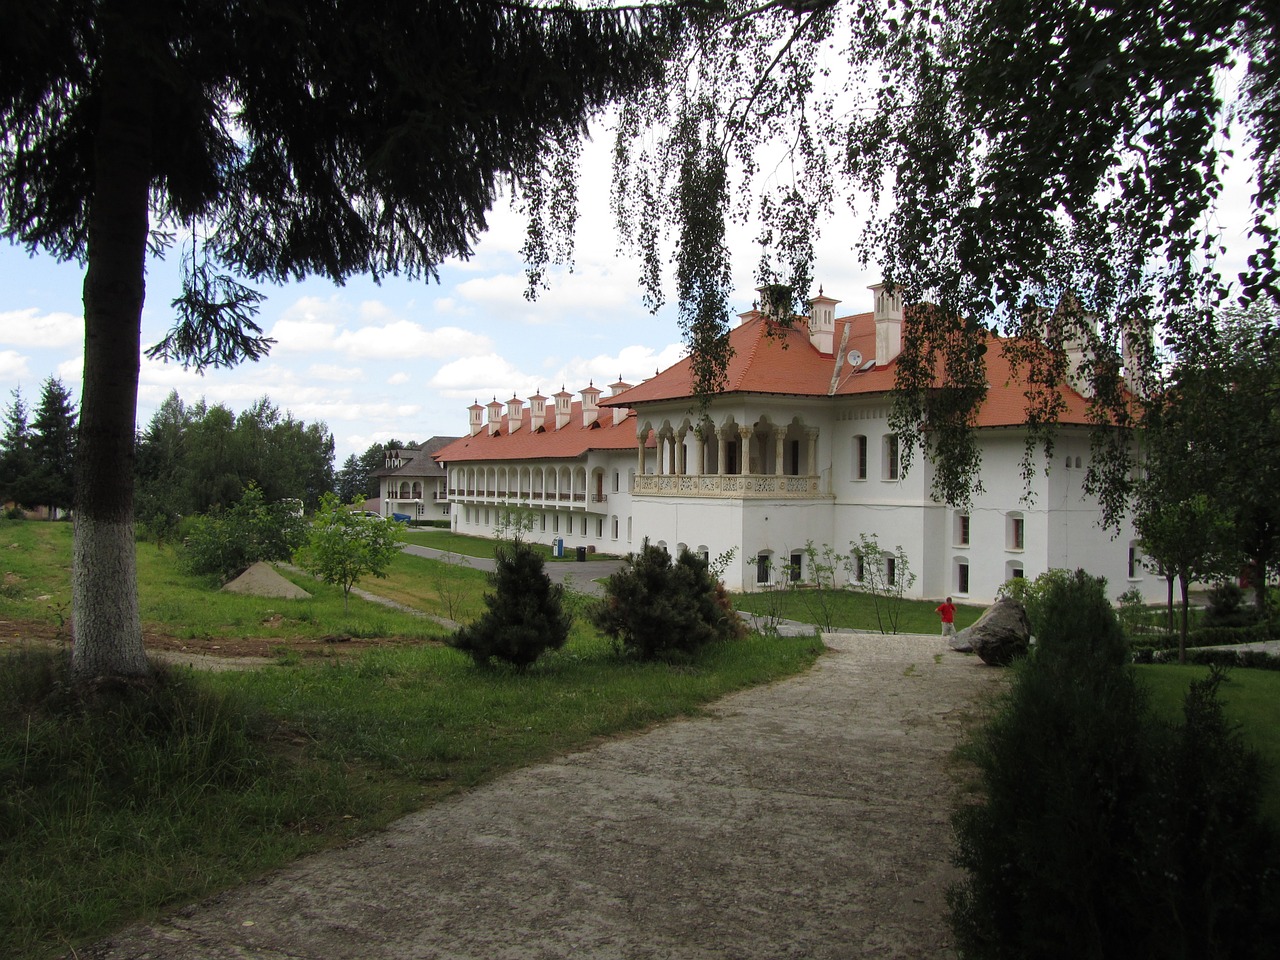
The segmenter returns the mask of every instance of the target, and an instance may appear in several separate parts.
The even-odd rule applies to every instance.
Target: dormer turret
[[[820,354],[829,355],[834,351],[835,306],[841,301],[825,296],[820,286],[819,295],[809,301],[810,314],[808,324],[810,342]]]
[[[584,427],[588,427],[598,419],[599,414],[598,401],[602,391],[590,382],[589,387],[582,390],[580,394],[582,401],[582,421]]]
[[[488,417],[488,432],[491,436],[499,433],[502,425],[502,417],[503,403],[496,401],[496,397],[487,405]]]
[[[556,424],[556,429],[560,430],[568,425],[571,415],[571,410],[572,394],[566,391],[562,385],[562,390],[554,395]]]
[[[873,294],[873,313],[876,337],[876,350],[875,359],[877,367],[886,365],[900,354],[902,347],[902,331],[903,313],[900,296],[896,291],[890,292],[884,283],[872,285],[868,288]]]
[[[521,426],[523,414],[523,402],[513,394],[512,398],[507,401],[507,428],[508,434],[514,433]]]
[[[625,382],[620,377],[618,381],[610,385],[610,397],[617,396],[627,390],[631,389],[633,386]],[[627,408],[618,406],[613,408],[613,423],[616,425],[622,423],[629,415],[631,411]]]
[[[547,397],[542,396],[539,392],[527,399],[530,405],[531,423],[531,431],[536,432],[542,429],[545,422]]]
[[[483,428],[483,423],[484,407],[476,401],[468,408],[469,412],[469,428],[471,437],[477,435]]]

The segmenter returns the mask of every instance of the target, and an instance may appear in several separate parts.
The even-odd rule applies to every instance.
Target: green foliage
[[[1209,590],[1207,607],[1202,622],[1205,627],[1229,627],[1246,626],[1256,621],[1257,613],[1244,605],[1244,592],[1238,584],[1227,580],[1213,585]]]
[[[1055,570],[1036,579],[1036,620],[1031,621],[1038,644],[1037,656],[1048,658],[1068,657],[1079,658],[1113,667],[1127,663],[1129,658],[1127,640],[1114,610],[1107,598],[1105,578],[1092,576],[1082,569],[1070,572]]]
[[[342,504],[333,493],[325,493],[322,498],[305,541],[297,552],[297,563],[324,582],[341,586],[344,596],[344,610],[348,604],[351,587],[366,575],[382,576],[400,549],[395,524],[382,518],[367,516]]]
[[[848,558],[836,552],[830,544],[823,544],[820,550],[811,539],[805,545],[806,580],[815,589],[799,591],[800,600],[807,613],[805,620],[813,623],[823,630],[832,630],[837,598],[836,575]],[[780,571],[789,578],[792,571],[791,565],[784,565]]]
[[[486,665],[496,660],[524,670],[546,651],[561,649],[568,638],[571,622],[563,607],[564,586],[552,584],[544,569],[543,557],[529,544],[516,540],[498,546],[495,570],[489,577],[492,592],[485,595],[486,612],[476,621],[460,629],[448,641],[451,646],[466,653],[479,665]]]
[[[746,631],[721,584],[712,577],[704,560],[686,549],[674,563],[666,550],[645,541],[640,552],[629,554],[624,567],[610,576],[605,584],[605,598],[593,609],[592,623],[618,643],[623,651],[642,660],[688,656],[712,642],[742,639]]]
[[[882,633],[897,633],[901,622],[904,594],[915,583],[916,575],[910,568],[909,558],[900,544],[892,552],[882,549],[874,535],[861,534],[858,541],[851,544],[851,551],[845,562],[850,587],[870,594],[873,600],[878,627]],[[863,578],[856,577],[860,565]]]
[[[1223,720],[1214,682],[1191,690],[1182,726],[1172,729],[1154,716],[1133,671],[1116,656],[1118,627],[1108,627],[1097,600],[1101,585],[1079,575],[1055,578],[1045,585],[1042,614],[1048,637],[1017,671],[1011,688],[968,747],[978,770],[983,796],[956,812],[957,862],[968,875],[950,891],[951,920],[961,955],[974,958],[1266,956],[1277,928],[1275,837],[1259,816],[1258,759]]]
[[[33,462],[30,447],[31,440],[28,410],[19,389],[15,388],[11,394],[13,400],[5,407],[3,433],[0,437],[0,502],[13,501],[16,506],[35,503],[30,483],[33,472]]]
[[[306,536],[305,524],[288,503],[266,503],[262,490],[251,484],[235,505],[208,515],[190,518],[181,554],[184,567],[193,574],[215,577],[222,581],[229,580],[257,561],[289,561]]]

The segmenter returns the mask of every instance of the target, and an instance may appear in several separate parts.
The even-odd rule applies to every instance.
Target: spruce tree
[[[40,505],[49,507],[50,520],[61,510],[72,508],[75,494],[74,475],[76,454],[77,416],[70,392],[60,380],[50,376],[43,385],[40,401],[31,423],[30,447],[33,464],[33,494]]]
[[[449,644],[467,654],[479,665],[487,665],[499,660],[523,671],[546,651],[562,648],[567,640],[572,618],[563,609],[563,584],[552,584],[544,569],[543,557],[529,544],[516,539],[498,546],[495,570],[488,578],[493,590],[485,595],[486,612],[476,621],[462,628],[449,639]]]
[[[18,506],[32,506],[31,487],[33,469],[27,408],[19,387],[11,392],[12,400],[5,410],[3,434],[0,438],[0,503],[11,502]]]

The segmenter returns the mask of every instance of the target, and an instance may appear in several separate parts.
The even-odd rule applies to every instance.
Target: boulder
[[[973,625],[958,632],[950,641],[952,648],[964,652],[974,652],[988,665],[1004,666],[1026,653],[1030,643],[1030,625],[1025,609],[1021,603],[1010,599],[1001,599],[992,604]]]

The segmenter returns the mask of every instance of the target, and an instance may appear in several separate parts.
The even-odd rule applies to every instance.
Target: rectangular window
[[[892,556],[885,557],[885,565],[886,583],[890,586],[896,586],[896,558]]]
[[[585,516],[581,518],[580,525],[580,535],[584,537],[587,535],[587,520]]]
[[[957,533],[956,544],[962,546],[966,546],[970,545],[970,514],[963,513],[958,516]]]
[[[541,524],[541,530],[545,532],[547,528],[547,518],[545,513],[540,516]]]
[[[884,466],[884,479],[895,481],[899,479],[899,439],[895,433],[885,437],[884,448],[885,459]]]
[[[1011,569],[1011,579],[1024,579],[1024,569],[1020,567],[1015,567]]]
[[[861,583],[865,581],[865,565],[864,558],[861,554],[855,556],[855,578],[857,582]]]
[[[489,526],[490,522],[490,512],[489,508],[485,508],[484,513],[484,526]]]
[[[612,518],[612,539],[617,540],[619,536],[619,522],[616,516]]]
[[[965,563],[961,563],[957,565],[957,584],[956,588],[958,593],[967,594],[969,591],[969,564]]]
[[[762,585],[770,584],[770,555],[761,553],[757,557],[757,584]]]
[[[793,582],[800,582],[802,578],[803,553],[792,553],[790,559],[790,580]]]
[[[613,476],[613,492],[619,492],[620,478],[620,474],[618,471],[614,471]]]
[[[552,520],[553,526],[553,532],[559,532],[559,518],[558,514],[553,514]]]
[[[860,480],[867,480],[868,460],[868,453],[867,436],[859,435],[854,438],[854,478]]]
[[[1025,520],[1021,517],[1012,517],[1010,523],[1010,548],[1014,550],[1020,550],[1024,549],[1025,539]]]
[[[603,518],[598,518],[596,522],[596,539],[602,539],[604,534],[604,522]]]

